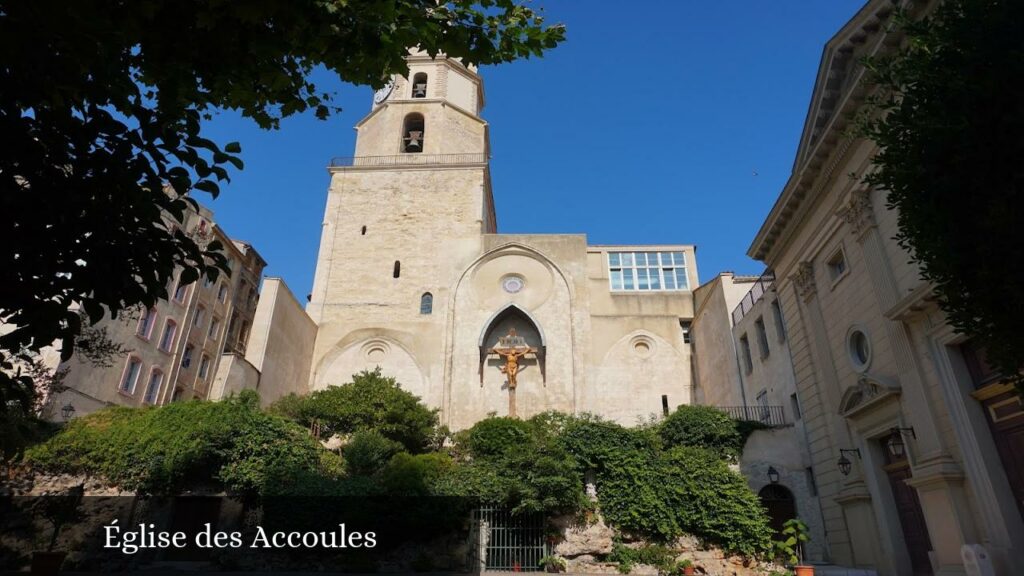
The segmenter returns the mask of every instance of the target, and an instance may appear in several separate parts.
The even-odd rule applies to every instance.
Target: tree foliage
[[[361,431],[375,431],[387,438],[399,443],[408,451],[414,453],[423,452],[433,440],[437,421],[436,411],[426,407],[418,397],[402,389],[394,378],[383,376],[378,367],[373,371],[364,371],[353,376],[352,382],[341,386],[332,386],[305,396],[288,395],[274,404],[270,410],[286,416],[307,427],[316,422],[321,426],[323,436],[328,437],[335,434],[346,435]]]
[[[1024,244],[1020,238],[1020,222],[1024,220],[1024,103],[1015,90],[1006,88],[1024,83],[1024,36],[1021,32],[1024,4],[1016,0],[944,0],[930,16],[916,20],[904,14],[897,20],[906,40],[895,53],[866,60],[872,82],[878,89],[858,124],[859,132],[881,148],[874,160],[877,169],[864,179],[868,184],[887,191],[888,205],[899,212],[899,242],[921,266],[923,277],[931,283],[953,327],[977,340],[987,350],[989,361],[1021,386],[1024,363],[1024,308],[1009,288],[1019,270],[1024,269]]]
[[[321,447],[305,430],[279,417],[263,413],[253,399],[254,393],[248,391],[239,397],[219,402],[194,401],[144,409],[111,407],[70,422],[66,429],[46,442],[28,450],[27,461],[47,471],[100,476],[121,487],[146,493],[173,494],[185,488],[202,487],[221,487],[233,493],[249,496],[261,493],[274,470],[322,472]]]
[[[163,298],[177,269],[185,282],[229,272],[217,242],[202,247],[180,227],[195,190],[216,196],[232,170],[242,169],[239,143],[217,143],[204,136],[201,123],[219,110],[233,110],[264,128],[276,128],[282,118],[309,111],[322,119],[338,109],[330,95],[312,83],[310,72],[320,66],[337,74],[342,80],[379,87],[390,74],[406,72],[407,48],[417,46],[433,55],[440,52],[478,64],[492,64],[543,53],[564,39],[561,26],[546,26],[538,13],[512,0],[380,0],[343,2],[335,0],[242,0],[237,2],[148,0],[134,2],[33,0],[0,0],[0,265],[6,273],[0,289],[0,320],[14,328],[0,336],[0,402],[14,401],[30,411],[32,379],[8,376],[19,356],[59,341],[63,358],[69,359],[84,322],[71,308],[80,305],[90,323]]]
[[[666,446],[684,446],[704,448],[724,456],[737,456],[742,449],[742,442],[746,439],[741,436],[736,422],[723,412],[712,407],[692,405],[682,405],[662,421],[658,429],[659,435]]]
[[[705,436],[675,433],[685,427],[654,428],[627,428],[591,417],[579,419],[565,427],[559,439],[585,469],[593,471],[596,477],[598,497],[601,512],[610,524],[628,533],[659,541],[669,541],[685,533],[693,534],[726,550],[752,556],[769,554],[771,533],[766,514],[743,477],[730,469],[723,458],[723,451],[708,443]],[[678,443],[661,443],[663,437],[671,438]]]

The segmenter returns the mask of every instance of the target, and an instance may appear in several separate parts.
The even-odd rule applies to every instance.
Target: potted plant
[[[680,574],[684,576],[693,576],[695,573],[695,568],[691,560],[687,559],[683,559],[676,564],[676,568],[675,573]]]
[[[84,495],[84,484],[69,489],[65,494],[50,496],[44,496],[36,502],[35,511],[49,521],[54,528],[46,551],[33,551],[31,570],[32,574],[43,576],[52,576],[58,574],[66,555],[66,551],[54,551],[61,528],[66,524],[79,518],[79,508]]]
[[[567,572],[568,564],[567,560],[561,557],[553,555],[549,555],[542,558],[539,563],[540,567],[544,568],[546,572],[552,573]]]
[[[804,543],[809,540],[809,531],[807,525],[800,520],[795,518],[784,522],[782,533],[784,540],[779,543],[779,548],[788,566],[792,567],[795,576],[813,576],[814,572],[813,566],[803,564]]]

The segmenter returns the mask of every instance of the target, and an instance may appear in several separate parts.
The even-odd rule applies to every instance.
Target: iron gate
[[[471,565],[482,571],[521,571],[525,572],[540,571],[540,561],[547,553],[545,532],[545,517],[541,514],[512,514],[508,509],[502,508],[484,507],[473,510],[472,524]]]

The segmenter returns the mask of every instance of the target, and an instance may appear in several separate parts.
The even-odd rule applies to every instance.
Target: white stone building
[[[739,468],[768,511],[774,530],[780,531],[785,521],[797,517],[807,524],[811,537],[804,550],[807,561],[822,562],[829,560],[827,541],[792,365],[785,322],[771,275],[738,276],[725,272],[697,288],[694,294],[696,310],[692,337],[698,386],[698,403],[719,408],[738,419],[760,422],[768,428],[751,432],[739,460]]]
[[[882,575],[967,574],[961,548],[982,545],[999,575],[1024,574],[1024,411],[1012,388],[985,366],[983,353],[950,327],[911,257],[895,240],[898,215],[887,207],[886,191],[867,188],[861,181],[877,151],[872,142],[849,137],[845,131],[869,92],[860,58],[887,50],[901,40],[889,27],[894,4],[887,0],[871,0],[827,43],[791,176],[747,253],[775,272],[774,287],[786,325],[797,391],[822,507],[831,560],[839,564],[876,568]]]
[[[440,409],[442,422],[456,429],[465,428],[492,412],[503,416],[511,411],[503,358],[490,352],[513,327],[534,351],[519,363],[516,392],[517,413],[523,417],[547,410],[597,413],[627,424],[691,401],[691,364],[683,329],[692,319],[692,292],[698,281],[693,246],[590,246],[583,235],[514,235],[498,233],[489,172],[489,125],[479,116],[484,104],[483,81],[476,71],[456,61],[414,54],[409,57],[411,81],[400,77],[376,96],[371,113],[358,124],[355,157],[334,160],[315,279],[307,311],[314,324],[303,327],[305,338],[315,338],[308,370],[281,376],[303,390],[345,384],[355,372],[379,366],[429,405]],[[286,382],[272,383],[276,390],[289,389]]]

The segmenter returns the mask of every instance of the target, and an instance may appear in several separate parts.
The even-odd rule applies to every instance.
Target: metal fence
[[[481,507],[473,511],[470,567],[483,571],[497,571],[532,572],[543,571],[539,561],[548,554],[545,532],[545,517],[541,514],[513,514],[506,508]]]
[[[716,409],[726,413],[731,418],[737,420],[756,421],[771,427],[782,426],[787,425],[783,406],[765,406],[758,405],[754,406],[715,406]]]
[[[466,164],[477,164],[486,163],[489,158],[485,153],[435,154],[407,153],[402,155],[380,156],[336,157],[331,159],[330,167],[334,168],[355,167],[382,167],[408,165]]]
[[[765,293],[773,289],[775,277],[773,272],[764,272],[753,284],[751,288],[732,312],[733,325],[737,325],[747,312],[752,309],[753,305],[762,298]]]

